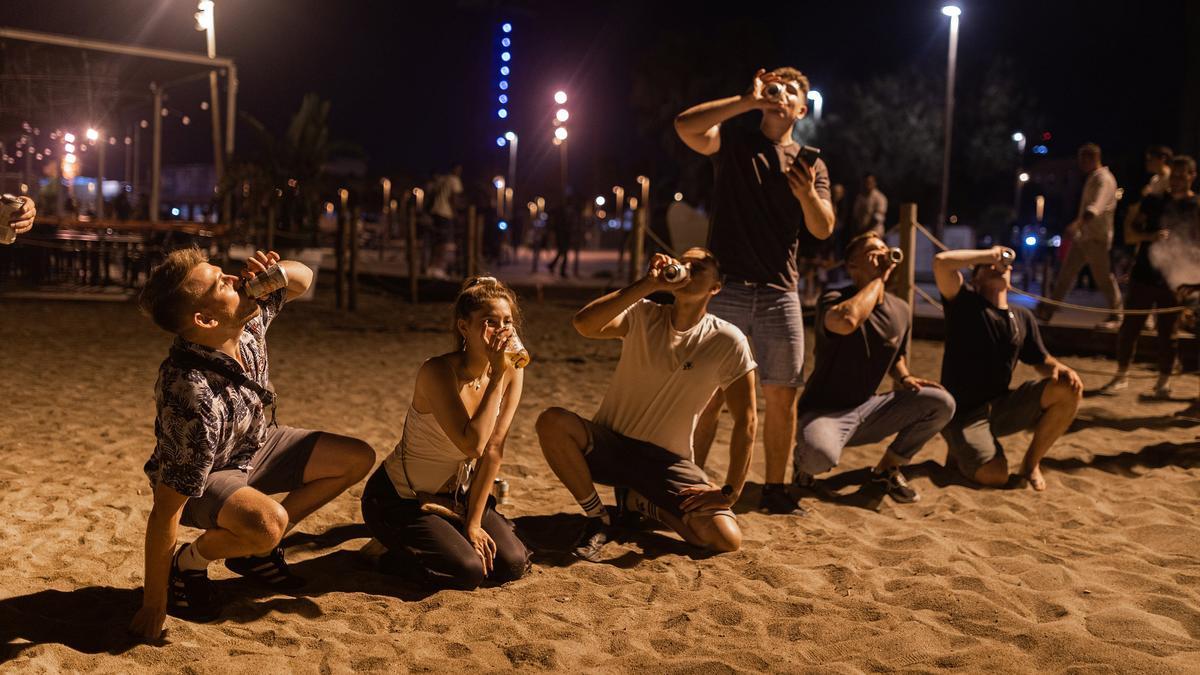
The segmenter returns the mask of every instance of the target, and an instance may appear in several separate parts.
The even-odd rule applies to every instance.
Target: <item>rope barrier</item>
[[[940,311],[944,312],[944,307],[930,296],[929,294],[918,286],[914,285],[913,289],[923,300],[933,306]]]
[[[1164,308],[1142,309],[1122,309],[1115,312],[1111,309],[1080,305],[1053,299],[1018,289],[1010,286],[1009,291],[1019,295],[1027,297],[1049,305],[1081,311],[1107,315],[1115,313],[1137,316],[1148,316],[1162,314],[1178,313],[1186,310],[1186,306],[1176,306]],[[951,250],[925,227],[919,223],[915,223],[916,229],[942,251]]]

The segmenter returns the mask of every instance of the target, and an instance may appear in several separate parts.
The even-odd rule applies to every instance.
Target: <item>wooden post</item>
[[[351,213],[350,223],[347,229],[349,240],[349,299],[348,308],[352,311],[357,310],[358,290],[358,277],[359,237],[358,226],[360,219],[360,210],[356,207]]]
[[[347,206],[348,202],[348,191],[342,188],[339,192],[341,207],[338,213],[336,244],[336,306],[339,310],[344,307],[346,292],[346,248],[348,223],[349,215]]]
[[[900,241],[900,247],[904,254],[904,259],[897,271],[897,295],[908,303],[910,310],[910,316],[915,322],[915,274],[917,207],[916,203],[905,203],[900,206],[900,218],[898,226]],[[905,346],[906,352],[911,354],[911,327],[908,336],[908,342]]]
[[[638,176],[637,181],[641,187],[641,198],[636,218],[635,218],[630,266],[628,279],[631,284],[643,273],[645,253],[645,233],[650,224],[650,179],[645,176]]]
[[[423,191],[419,188],[413,188],[413,200],[410,204],[409,211],[407,239],[406,243],[410,286],[410,303],[418,303],[419,258],[417,232],[417,219],[423,205]]]
[[[476,249],[475,241],[476,231],[475,223],[477,215],[476,207],[472,204],[468,209],[466,223],[466,235],[465,250],[466,275],[468,278],[476,275],[476,261],[475,257]]]

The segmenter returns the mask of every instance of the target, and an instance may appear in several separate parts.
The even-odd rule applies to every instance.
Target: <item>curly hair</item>
[[[514,327],[520,328],[521,319],[519,303],[515,292],[501,281],[492,276],[476,276],[465,280],[454,302],[453,308],[452,329],[456,337],[456,347],[460,350],[465,349],[466,339],[457,329],[457,320],[469,320],[471,315],[491,300],[502,299],[508,302],[513,316]]]
[[[787,81],[796,81],[801,89],[802,97],[806,97],[810,89],[809,80],[802,72],[795,68],[791,67],[782,67],[771,70],[771,73],[777,75]]]

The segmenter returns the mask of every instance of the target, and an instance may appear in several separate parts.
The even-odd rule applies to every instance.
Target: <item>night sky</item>
[[[695,54],[724,53],[722,69],[751,76],[754,67],[793,64],[808,74],[814,87],[826,91],[916,62],[944,69],[948,21],[939,11],[941,3],[924,0],[763,3],[736,2],[713,10],[700,3],[604,2],[391,2],[356,0],[216,0],[218,54],[235,58],[240,70],[240,107],[280,131],[307,91],[332,100],[333,136],[364,148],[371,172],[420,177],[459,160],[475,175],[491,174],[504,164],[506,151],[496,147],[495,137],[509,127],[520,135],[520,174],[528,184],[544,184],[556,177],[557,157],[550,143],[553,92],[560,87],[570,92],[572,180],[585,189],[645,169],[652,139],[639,138],[629,100],[633,71],[658,41],[674,34],[688,35]],[[1126,166],[1135,166],[1146,143],[1174,143],[1180,132],[1181,87],[1186,73],[1184,3],[1149,0],[1126,2],[964,0],[958,81],[977,76],[997,57],[1008,57],[1038,104],[1037,111],[1054,133],[1051,155],[1068,156],[1082,140],[1096,140]],[[0,25],[203,52],[204,35],[194,30],[192,0],[2,0]],[[496,118],[499,23],[506,20],[514,24],[510,116],[506,125]],[[203,161],[210,156],[207,126],[173,131],[166,162]],[[207,91],[203,83],[175,95],[171,104],[202,118],[198,105]],[[142,89],[149,70],[129,63],[126,73]],[[837,98],[827,94],[825,113],[837,112]]]

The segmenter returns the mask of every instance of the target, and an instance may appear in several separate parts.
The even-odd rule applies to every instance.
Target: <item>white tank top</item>
[[[404,427],[402,438],[392,453],[384,462],[385,469],[399,496],[408,499],[415,499],[417,492],[434,494],[456,493],[460,487],[468,486],[474,461],[467,459],[448,437],[432,413],[421,413],[410,404]]]

